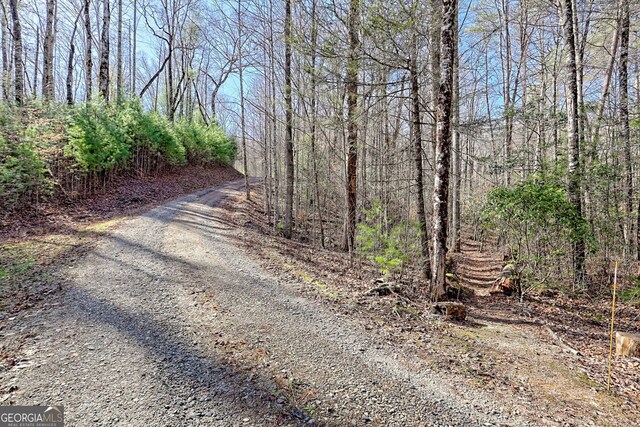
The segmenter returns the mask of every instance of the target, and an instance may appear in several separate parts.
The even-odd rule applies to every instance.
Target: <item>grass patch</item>
[[[324,297],[334,300],[340,299],[339,293],[335,290],[330,289],[328,285],[321,282],[313,277],[308,273],[302,270],[295,270],[293,266],[291,266],[292,273],[301,279],[306,283],[312,285],[319,294]]]
[[[98,237],[107,235],[109,231],[121,222],[123,218],[118,218],[88,226],[69,234],[52,234],[30,238],[19,242],[0,243],[0,311],[15,312],[31,306],[57,287],[57,281],[52,273],[59,267],[79,257]]]

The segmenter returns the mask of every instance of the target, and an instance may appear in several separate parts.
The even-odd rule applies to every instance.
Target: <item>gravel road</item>
[[[262,269],[234,244],[234,234],[215,207],[223,198],[244,188],[239,180],[229,184],[187,196],[126,221],[97,243],[97,247],[60,273],[64,288],[44,308],[19,317],[2,339],[28,334],[22,362],[0,374],[3,404],[64,404],[68,426],[134,426],[353,425],[407,426],[530,425],[497,403],[489,393],[464,384],[444,372],[430,369],[379,341],[363,328],[321,303],[303,298],[292,284],[282,283]]]

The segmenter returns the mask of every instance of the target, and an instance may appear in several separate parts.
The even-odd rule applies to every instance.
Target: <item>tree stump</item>
[[[616,355],[623,356],[640,357],[640,334],[636,334],[620,332],[616,332]]]
[[[512,295],[512,294],[515,289],[515,284],[513,278],[515,271],[515,265],[511,263],[507,263],[504,267],[499,277],[495,280],[493,285],[489,292],[493,295],[502,293],[508,296]]]
[[[432,313],[437,314],[444,315],[447,319],[456,320],[465,320],[467,316],[467,312],[466,308],[463,304],[456,302],[440,302],[432,305]]]

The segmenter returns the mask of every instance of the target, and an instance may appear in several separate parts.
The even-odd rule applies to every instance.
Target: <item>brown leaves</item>
[[[77,232],[79,228],[97,221],[138,212],[154,204],[225,182],[240,178],[240,174],[232,168],[220,166],[212,168],[189,166],[191,167],[173,168],[163,175],[145,177],[129,176],[119,178],[101,193],[82,199],[67,199],[61,194],[32,206],[18,206],[13,211],[0,212],[0,241],[23,239],[30,236],[47,234],[53,232]]]

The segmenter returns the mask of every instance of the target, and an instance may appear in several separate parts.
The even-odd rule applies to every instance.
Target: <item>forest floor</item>
[[[602,384],[604,322],[588,328],[584,312],[565,299],[527,301],[524,305],[510,298],[473,296],[467,302],[472,317],[465,323],[452,323],[430,314],[419,288],[385,296],[366,294],[379,274],[373,266],[341,254],[282,239],[270,230],[256,193],[252,202],[244,202],[240,180],[166,203],[141,215],[79,227],[75,234],[88,238],[90,246],[58,240],[50,232],[23,241],[37,240],[46,250],[28,266],[15,256],[10,273],[40,290],[32,300],[11,292],[13,304],[0,307],[0,404],[64,404],[68,425],[222,425],[378,425],[383,426],[444,425],[586,425],[609,426],[633,425],[638,418],[638,360],[615,360],[614,394],[607,393]],[[571,338],[575,352],[564,348],[569,331],[584,336]],[[464,248],[469,257],[481,256],[471,242]],[[624,312],[622,326],[631,326],[631,314]],[[52,261],[58,250],[68,255]]]
[[[615,426],[635,424],[640,413],[640,358],[612,358],[612,393],[607,391],[610,303],[607,299],[572,298],[559,294],[545,296],[529,294],[521,303],[517,296],[490,295],[489,289],[504,267],[503,254],[495,249],[494,242],[480,242],[473,239],[470,230],[464,233],[460,253],[453,255],[456,272],[463,289],[463,301],[471,314],[466,322],[446,322],[430,314],[430,303],[415,277],[406,277],[399,280],[401,290],[386,296],[370,295],[381,280],[381,273],[374,265],[342,253],[320,249],[311,245],[284,239],[274,230],[262,211],[261,189],[257,188],[254,200],[247,202],[240,196],[225,200],[227,220],[238,228],[238,238],[262,266],[285,280],[298,284],[298,290],[309,297],[325,301],[338,312],[358,320],[364,327],[401,352],[417,358],[423,369],[447,370],[467,384],[490,391],[503,408],[513,413],[535,414],[535,425],[580,425]],[[640,306],[619,302],[616,312],[616,330],[639,332]]]

